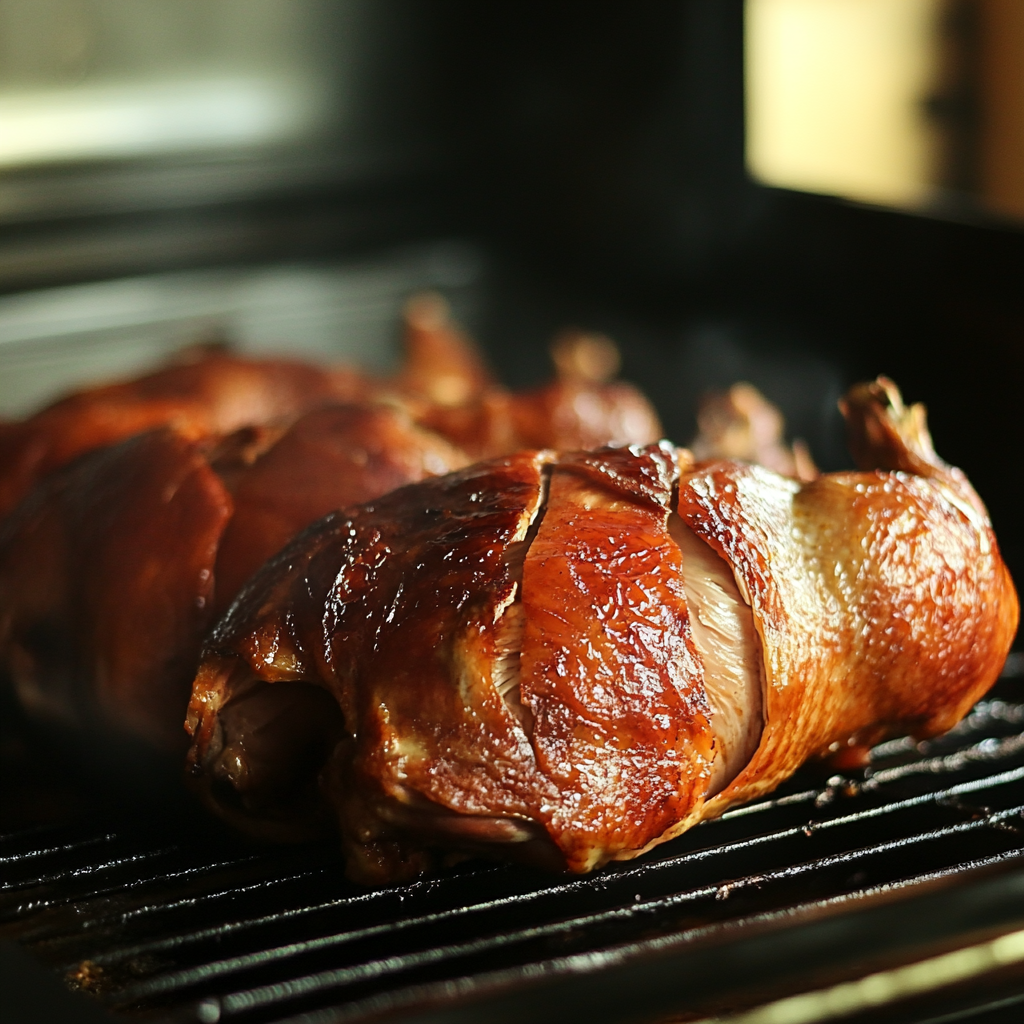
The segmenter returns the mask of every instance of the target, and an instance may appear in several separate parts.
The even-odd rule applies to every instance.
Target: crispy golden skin
[[[0,436],[0,518],[14,508],[38,480],[88,452],[160,426],[171,426],[184,436],[195,439],[227,433],[248,425],[292,418],[303,411],[331,401],[348,401],[361,397],[367,388],[364,377],[344,368],[328,369],[292,360],[260,360],[217,353],[205,353],[132,380],[94,387],[73,393],[24,420],[6,425]]]
[[[304,527],[331,511],[375,498],[397,487],[434,475],[440,475],[466,465],[469,458],[442,438],[416,426],[402,410],[391,406],[341,405],[315,410],[298,419],[277,442],[240,473],[233,489],[235,510],[221,541],[216,564],[216,607],[222,612],[254,571]]]
[[[189,708],[190,770],[209,803],[234,821],[263,835],[302,835],[328,806],[338,819],[354,876],[376,883],[405,877],[428,866],[432,846],[492,852],[586,870],[613,858],[631,857],[735,803],[766,792],[810,757],[908,730],[923,736],[950,727],[996,678],[1017,626],[1017,600],[982,505],[963,476],[934,456],[920,410],[903,410],[894,387],[883,381],[853,390],[845,405],[855,453],[880,470],[826,475],[805,483],[734,461],[694,465],[690,456],[657,447],[562,456],[529,452],[414,485],[320,521],[259,572],[207,644]],[[669,531],[676,481],[679,519],[731,567],[761,642],[766,690],[761,742],[749,763],[715,797],[705,800],[716,754],[702,657],[689,630],[682,556]],[[327,691],[341,712],[332,723],[334,752],[319,765],[301,759],[301,720]],[[320,715],[315,749],[333,742]],[[288,718],[281,745],[273,744],[274,721]],[[270,787],[276,770],[290,784]]]
[[[668,445],[640,453],[622,449],[566,457],[553,467],[543,521],[526,557],[523,580],[524,631],[521,658],[521,700],[532,714],[531,738],[540,771],[553,783],[559,796],[546,826],[563,851],[569,867],[580,872],[615,857],[628,856],[681,831],[701,801],[711,771],[712,745],[702,667],[693,645],[682,581],[682,557],[667,528],[675,477],[674,453]]]
[[[325,688],[334,698],[353,734],[336,748],[329,779],[356,875],[370,879],[400,877],[425,868],[428,859],[402,839],[403,823],[442,842],[448,830],[463,831],[461,813],[473,815],[483,841],[497,828],[526,844],[534,836],[514,823],[527,822],[540,794],[530,746],[517,716],[499,694],[494,678],[501,612],[514,600],[525,538],[541,503],[544,454],[527,453],[398,490],[371,504],[328,516],[263,567],[211,637],[193,692],[188,724],[195,741],[189,759],[210,800],[235,820],[265,834],[286,835],[295,823],[291,803],[273,804],[247,784],[253,773],[248,721],[230,722],[231,705],[254,684],[306,683]],[[231,787],[239,793],[240,814],[220,794]]]
[[[728,561],[747,593],[762,643],[766,678],[766,720],[760,746],[747,768],[701,812],[706,817],[771,790],[811,756],[868,746],[889,735],[929,736],[951,728],[996,679],[1018,626],[1018,599],[981,501],[962,472],[943,463],[934,453],[921,406],[904,409],[894,385],[884,379],[852,389],[845,402],[851,449],[862,466],[879,466],[875,471],[828,474],[802,485],[758,467],[724,462],[701,467],[682,478],[678,509],[685,523]]]
[[[73,691],[80,711],[60,713],[78,721],[94,705],[102,673],[119,673],[122,703],[105,702],[100,718],[115,727],[167,745],[175,743],[177,713],[158,723],[153,707],[181,706],[184,678],[211,610],[224,611],[250,574],[301,529],[328,511],[371,499],[398,486],[466,465],[467,457],[444,438],[463,440],[477,452],[506,452],[520,445],[516,427],[527,421],[538,435],[567,438],[564,410],[581,394],[603,393],[604,384],[557,381],[551,388],[565,399],[548,400],[525,417],[516,413],[519,398],[494,384],[469,340],[447,320],[444,305],[428,297],[412,302],[407,313],[407,361],[394,377],[376,381],[344,368],[327,369],[292,361],[249,359],[207,352],[131,381],[83,390],[0,432],[0,514],[13,517],[0,551],[0,656],[25,698],[41,708],[63,688]],[[117,445],[129,436],[162,427],[219,478],[230,512],[199,507],[166,544],[131,511],[150,499],[130,496],[147,446]],[[151,641],[154,627],[122,632],[56,597],[92,586],[102,607],[132,606],[136,616],[166,617],[154,595],[144,596],[139,567],[149,564],[143,539],[182,557],[201,541],[204,560],[214,551],[201,591],[178,590],[166,597],[175,615],[199,601],[204,611],[195,629],[180,632],[171,670],[158,667],[172,655]],[[623,385],[610,385],[612,398],[589,408],[588,429],[600,440],[618,438],[617,387],[643,410],[650,407]],[[144,485],[162,494],[159,473],[172,491],[178,467],[157,459]],[[111,552],[103,568],[79,557],[76,549],[94,539],[97,551]],[[46,645],[64,650],[65,669],[39,673],[37,666],[54,660]],[[118,473],[125,475],[115,503],[99,508]],[[27,582],[35,558],[52,569],[49,576]],[[651,414],[633,423],[645,438],[657,424]],[[382,403],[359,406],[331,404],[355,395]],[[24,595],[45,592],[47,596],[36,613]],[[60,476],[60,469],[81,459],[81,470]],[[125,610],[110,613],[110,623],[130,614]],[[536,398],[526,395],[523,408],[532,409]],[[114,444],[108,457],[94,453]],[[11,511],[24,499],[27,512]]]

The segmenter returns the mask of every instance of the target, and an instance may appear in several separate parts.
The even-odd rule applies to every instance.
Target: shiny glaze
[[[995,681],[1016,631],[1019,611],[1016,593],[980,500],[960,471],[943,463],[933,452],[920,406],[905,411],[890,381],[852,390],[845,403],[852,448],[861,464],[880,463],[886,470],[829,474],[802,485],[755,466],[724,462],[699,467],[680,482],[679,512],[686,524],[729,562],[750,602],[763,647],[766,682],[766,720],[760,746],[746,769],[702,811],[705,817],[771,790],[810,757],[840,751],[852,753],[889,735],[929,736],[950,729]]]
[[[526,623],[521,660],[521,697],[533,716],[532,740],[540,769],[555,785],[559,797],[546,825],[574,870],[584,871],[611,858],[629,856],[680,831],[698,810],[710,773],[712,747],[702,665],[693,646],[682,579],[682,556],[667,532],[675,474],[675,452],[667,445],[565,456],[553,469],[543,522],[525,560],[522,605]]]
[[[166,428],[95,453],[50,478],[5,523],[0,534],[0,654],[23,705],[35,713],[85,729],[102,728],[138,736],[159,747],[175,749],[182,745],[177,719],[187,700],[189,674],[210,618],[217,544],[232,507],[230,496],[195,441]]]
[[[231,432],[244,426],[292,417],[305,410],[330,401],[350,400],[363,394],[367,386],[360,375],[344,368],[328,369],[292,360],[259,360],[209,352],[131,380],[89,388],[64,397],[29,418],[6,426],[0,434],[0,517],[7,513],[28,493],[35,482],[85,453],[166,424],[194,439]]]
[[[315,410],[299,418],[277,442],[242,471],[232,489],[236,508],[222,538],[216,568],[218,612],[224,610],[251,574],[302,529],[329,512],[376,498],[399,486],[434,475],[441,475],[468,464],[466,455],[438,436],[416,426],[405,412],[393,406],[342,405]]]
[[[413,819],[420,830],[442,835],[447,823],[443,810],[489,818],[530,817],[532,808],[556,791],[538,778],[532,748],[518,719],[497,691],[492,675],[499,618],[516,594],[516,555],[540,506],[545,453],[525,453],[397,490],[376,502],[322,519],[258,572],[209,639],[189,710],[189,728],[196,739],[190,757],[196,772],[206,770],[220,712],[249,681],[238,665],[265,682],[304,680],[328,688],[341,708],[349,735],[329,769],[334,800],[355,874],[379,881],[421,870],[430,861],[402,840],[402,820]]]

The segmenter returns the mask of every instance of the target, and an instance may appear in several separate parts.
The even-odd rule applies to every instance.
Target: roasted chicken
[[[652,443],[661,436],[661,425],[649,400],[634,386],[614,379],[619,369],[619,352],[610,339],[577,331],[565,332],[554,341],[551,353],[556,372],[553,380],[536,388],[512,393],[491,380],[468,339],[452,325],[437,297],[421,296],[407,307],[406,347],[407,363],[394,383],[414,418],[480,460],[520,449],[549,447],[561,450],[601,446]]]
[[[167,366],[135,379],[83,389],[63,398],[23,421],[0,423],[0,519],[16,507],[37,482],[86,453],[163,426],[193,441],[212,441],[243,427],[270,425],[280,428],[311,409],[346,402],[382,402],[403,408],[411,419],[480,459],[530,446],[578,447],[605,444],[646,443],[658,439],[662,429],[648,400],[631,385],[611,380],[618,367],[617,351],[609,341],[578,335],[555,344],[556,380],[534,391],[511,393],[494,381],[472,341],[453,322],[442,297],[429,293],[412,297],[404,314],[404,362],[394,375],[375,378],[348,366],[319,366],[294,360],[247,358],[203,348],[188,350]]]
[[[177,749],[184,743],[181,726],[201,639],[216,609],[227,605],[255,567],[303,528],[333,509],[372,498],[394,487],[466,465],[467,457],[439,437],[416,426],[402,409],[386,406],[336,406],[311,411],[286,429],[245,429],[223,439],[198,439],[174,427],[163,427],[91,453],[43,480],[0,526],[0,661],[24,706],[39,717],[61,720],[78,728],[132,735],[158,747]]]
[[[610,442],[647,441],[659,431],[656,417],[636,390],[608,380],[608,367],[600,373],[562,372],[549,388],[519,396],[495,385],[470,341],[453,325],[440,298],[420,295],[406,308],[406,362],[395,376],[378,380],[348,369],[325,369],[287,361],[257,361],[208,352],[135,381],[82,391],[0,432],[0,497],[14,505],[0,525],[0,668],[12,681],[22,703],[35,713],[90,729],[107,728],[171,749],[184,742],[181,726],[201,635],[259,566],[308,524],[333,510],[373,499],[399,486],[460,468],[471,460],[445,436],[462,440],[476,452],[502,453],[520,446],[522,430],[546,439],[591,437]],[[582,338],[573,349],[583,359],[590,341]],[[362,398],[362,404],[336,404],[345,395]]]
[[[932,735],[951,727],[996,678],[1016,630],[1019,604],[983,506],[964,475],[935,456],[920,407],[904,409],[894,385],[883,379],[851,390],[844,407],[860,472],[826,474],[806,483],[735,460],[704,463],[666,444],[561,454],[530,450],[420,482],[320,520],[258,571],[205,644],[188,714],[190,772],[210,807],[256,834],[288,839],[310,834],[330,819],[340,828],[352,876],[375,884],[406,878],[432,866],[439,851],[484,852],[579,871],[640,854],[700,821],[771,789],[809,758],[862,747],[894,734]]]
[[[292,418],[304,411],[330,401],[350,401],[362,397],[367,387],[361,374],[345,368],[327,369],[292,360],[259,360],[199,349],[161,369],[139,378],[75,392],[24,420],[6,425],[0,433],[0,517],[10,512],[41,478],[88,452],[154,428],[168,425],[184,437],[198,439],[228,433],[244,426]]]

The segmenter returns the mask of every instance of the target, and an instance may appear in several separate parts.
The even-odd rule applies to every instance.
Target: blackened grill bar
[[[358,888],[343,879],[340,857],[329,844],[273,849],[254,847],[227,833],[190,833],[180,811],[155,820],[110,810],[69,824],[0,837],[0,929],[73,986],[83,988],[121,1019],[276,1021],[292,1020],[457,1019],[466,1000],[528,1001],[548,983],[581,995],[611,977],[610,970],[677,972],[673,956],[699,956],[706,946],[725,943],[735,956],[758,928],[775,928],[783,938],[824,914],[834,925],[878,901],[901,904],[936,886],[958,896],[978,885],[1012,884],[1024,853],[1024,709],[1017,680],[1006,679],[951,734],[917,745],[897,740],[877,746],[867,771],[828,776],[822,765],[804,769],[771,799],[737,809],[643,858],[571,880],[514,867],[472,861],[437,878],[377,891]],[[620,1007],[601,1004],[606,1019],[642,1019],[715,1005],[714,990],[686,985],[672,996],[662,985]],[[755,985],[774,991],[753,961],[720,981],[719,995]],[[822,968],[834,971],[886,950],[851,939]],[[1000,879],[980,882],[978,873],[996,872]],[[481,1011],[494,1020],[497,1003]],[[550,1019],[574,1020],[575,1010]],[[995,919],[971,928],[1001,926]]]

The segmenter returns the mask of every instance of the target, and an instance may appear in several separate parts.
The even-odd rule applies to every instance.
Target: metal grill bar
[[[105,811],[72,824],[0,836],[0,934],[15,937],[60,976],[75,976],[118,1014],[180,1019],[230,1019],[246,1023],[353,1018],[537,976],[588,971],[737,926],[963,879],[1024,861],[1024,705],[1006,682],[1003,693],[983,702],[951,734],[923,744],[898,739],[876,746],[867,771],[827,777],[823,768],[809,767],[771,798],[729,812],[640,859],[577,878],[547,876],[509,865],[467,864],[441,876],[383,890],[362,890],[344,880],[340,856],[329,844],[282,849],[254,848],[187,808],[158,817]]]
[[[361,929],[324,936],[203,965],[199,968],[165,975],[155,981],[135,986],[126,996],[129,1000],[192,985],[210,978],[223,976],[258,967],[386,934],[394,936],[402,930],[432,926],[461,916],[495,910],[513,904],[519,909],[526,901],[536,901],[551,893],[564,894],[567,885],[552,889],[456,908]],[[656,867],[662,870],[734,852],[823,829],[854,824],[883,815],[900,813],[910,808],[1024,779],[1024,767],[992,778],[826,821],[686,854],[663,861]],[[770,880],[818,870],[831,865],[865,858],[877,852],[994,825],[1022,816],[1023,803],[975,821],[921,833],[914,836],[815,860],[788,868],[728,883],[730,893],[748,884],[763,885]],[[552,934],[574,927],[588,927],[607,921],[643,915],[654,909],[663,909],[704,896],[720,897],[722,886],[712,885],[667,897],[536,928],[507,933],[490,941],[500,944]],[[627,880],[635,875],[650,878],[652,871],[645,867],[619,873],[617,881]],[[176,946],[214,936],[178,936]],[[125,951],[113,951],[97,962],[112,962],[125,955]],[[161,947],[141,945],[132,950],[134,956]],[[487,947],[479,943],[465,947],[476,951]],[[269,916],[260,923],[274,923],[280,919]],[[239,930],[249,922],[235,922]]]
[[[614,909],[603,913],[449,946],[435,947],[402,956],[395,956],[232,993],[221,998],[222,1012],[231,1015],[301,996],[337,989],[387,974],[392,976],[444,961],[474,956],[498,950],[509,950],[517,944],[663,912],[702,898],[719,899],[724,892],[731,895],[748,886],[762,887],[776,879],[790,879],[908,845],[902,841],[866,848],[746,879],[739,879],[724,886],[708,886],[666,898]],[[191,986],[200,981],[237,972],[249,967],[266,967],[275,960],[293,954],[289,949],[271,951],[265,962],[260,955],[212,965],[179,975],[162,978],[156,986],[139,986],[124,993],[125,1000],[131,1002],[143,996]],[[942,830],[915,838],[917,843],[968,831],[978,825],[970,824]],[[988,863],[1006,859],[1004,855],[988,859]],[[1019,815],[1021,807],[1011,813]]]

